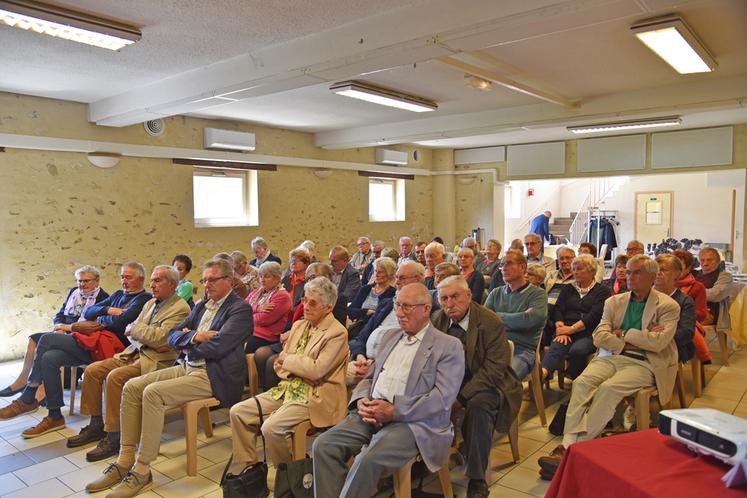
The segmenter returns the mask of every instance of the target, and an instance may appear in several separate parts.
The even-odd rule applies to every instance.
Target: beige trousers
[[[577,441],[588,440],[597,437],[612,418],[618,405],[622,399],[633,394],[642,388],[653,386],[655,382],[652,368],[649,362],[618,355],[603,357],[596,357],[573,382],[571,397],[566,416],[564,435],[577,434]]]
[[[292,458],[290,439],[296,426],[300,423],[309,419],[308,405],[294,404],[283,405],[281,400],[275,400],[267,393],[263,393],[253,398],[248,399],[234,405],[230,411],[230,420],[232,432],[233,454],[233,464],[239,463],[250,464],[258,461],[256,447],[256,443],[259,427],[259,419],[258,410],[255,398],[260,402],[264,418],[264,423],[261,428],[265,441],[267,454],[275,466],[281,463],[290,462]]]
[[[81,413],[86,415],[101,416],[103,407],[102,395],[104,383],[106,383],[106,394],[105,399],[106,405],[104,427],[105,432],[120,432],[120,407],[123,387],[128,380],[141,375],[141,369],[139,361],[130,364],[113,358],[103,360],[95,362],[87,366],[84,373],[81,399]]]
[[[164,424],[164,416],[167,409],[180,406],[189,401],[212,397],[213,395],[206,369],[189,367],[185,365],[179,365],[160,370],[132,379],[126,383],[122,394],[121,413],[121,446],[126,451],[125,447],[133,447],[140,442],[136,462],[148,465],[157,458]]]

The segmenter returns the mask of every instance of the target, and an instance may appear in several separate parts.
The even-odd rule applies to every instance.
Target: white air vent
[[[377,164],[403,166],[408,164],[408,153],[394,150],[382,149],[376,149],[375,156],[375,161]]]
[[[211,128],[204,128],[204,147],[210,149],[220,149],[247,152],[255,150],[256,144],[255,134],[243,132]]]
[[[165,129],[165,122],[161,119],[153,119],[155,120],[150,120],[143,123],[146,132],[150,135],[156,137],[160,136],[164,133]]]

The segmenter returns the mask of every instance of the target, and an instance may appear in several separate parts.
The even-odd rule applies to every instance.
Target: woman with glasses
[[[279,343],[280,337],[286,326],[291,308],[291,297],[281,286],[281,268],[277,262],[267,261],[261,265],[258,272],[259,276],[260,286],[249,294],[245,300],[252,306],[253,314],[253,334],[249,338],[246,345],[246,353],[253,353],[260,347]]]
[[[69,290],[67,296],[60,309],[53,319],[53,332],[41,332],[30,335],[21,373],[10,385],[0,391],[0,397],[12,396],[22,391],[26,386],[39,340],[44,333],[71,333],[71,324],[82,320],[83,313],[89,307],[108,297],[108,293],[100,288],[99,282],[100,278],[100,271],[94,266],[87,265],[75,270],[75,276],[78,286]],[[41,401],[45,397],[43,385],[37,390],[36,397],[37,401]]]
[[[292,303],[291,310],[291,314],[294,313],[301,301],[303,294],[303,290],[305,282],[305,273],[307,268],[311,262],[311,257],[307,250],[302,248],[297,248],[289,252],[289,268],[290,272],[282,279],[282,287],[290,294]],[[292,321],[289,319],[286,325],[286,330],[290,328]]]
[[[473,301],[479,304],[482,302],[485,285],[485,282],[482,273],[475,271],[473,266],[474,254],[471,248],[461,248],[457,255],[458,264],[460,268],[462,276],[466,281],[470,289]]]
[[[347,316],[356,323],[359,330],[364,326],[366,322],[373,314],[381,298],[393,298],[395,294],[395,280],[396,264],[389,258],[384,257],[374,260],[374,282],[363,286],[357,293],[348,307],[347,312]]]

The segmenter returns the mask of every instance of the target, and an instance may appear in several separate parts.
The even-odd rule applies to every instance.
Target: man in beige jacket
[[[345,373],[349,351],[347,343],[347,330],[333,317],[332,310],[337,300],[337,288],[327,277],[318,277],[304,284],[304,319],[294,323],[283,349],[275,362],[275,370],[281,380],[279,385],[259,395],[236,404],[230,410],[233,447],[233,460],[229,471],[233,474],[239,474],[244,468],[257,462],[256,438],[260,429],[265,439],[265,449],[275,466],[292,460],[289,439],[298,423],[309,420],[314,427],[331,427],[346,416],[347,394],[345,382]],[[265,423],[260,425],[257,402],[261,405]]]
[[[79,434],[68,439],[67,446],[73,448],[99,440],[97,447],[85,454],[88,461],[97,461],[116,455],[119,450],[120,420],[120,404],[124,384],[130,379],[171,365],[178,354],[166,344],[169,331],[183,321],[191,311],[186,302],[175,293],[179,280],[179,273],[172,266],[160,265],[154,268],[150,280],[153,298],[145,304],[139,316],[125,331],[132,343],[123,351],[111,358],[89,364],[85,371],[82,390],[81,413],[92,416],[89,425],[82,428]],[[106,417],[102,418],[102,394],[104,381],[106,386]]]
[[[605,301],[603,316],[593,335],[594,344],[600,349],[598,355],[574,381],[566,417],[563,441],[550,455],[539,459],[541,478],[551,479],[555,472],[566,449],[575,442],[592,439],[599,435],[612,417],[620,401],[643,388],[656,385],[661,405],[665,405],[671,397],[677,371],[677,350],[674,338],[680,311],[679,306],[672,298],[652,288],[659,270],[657,262],[645,255],[636,255],[629,260],[626,268],[628,292],[612,296]]]

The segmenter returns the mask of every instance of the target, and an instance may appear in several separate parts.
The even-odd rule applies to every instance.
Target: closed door
[[[636,192],[635,238],[645,244],[652,243],[657,243],[665,239],[673,236],[672,221],[673,192]]]

